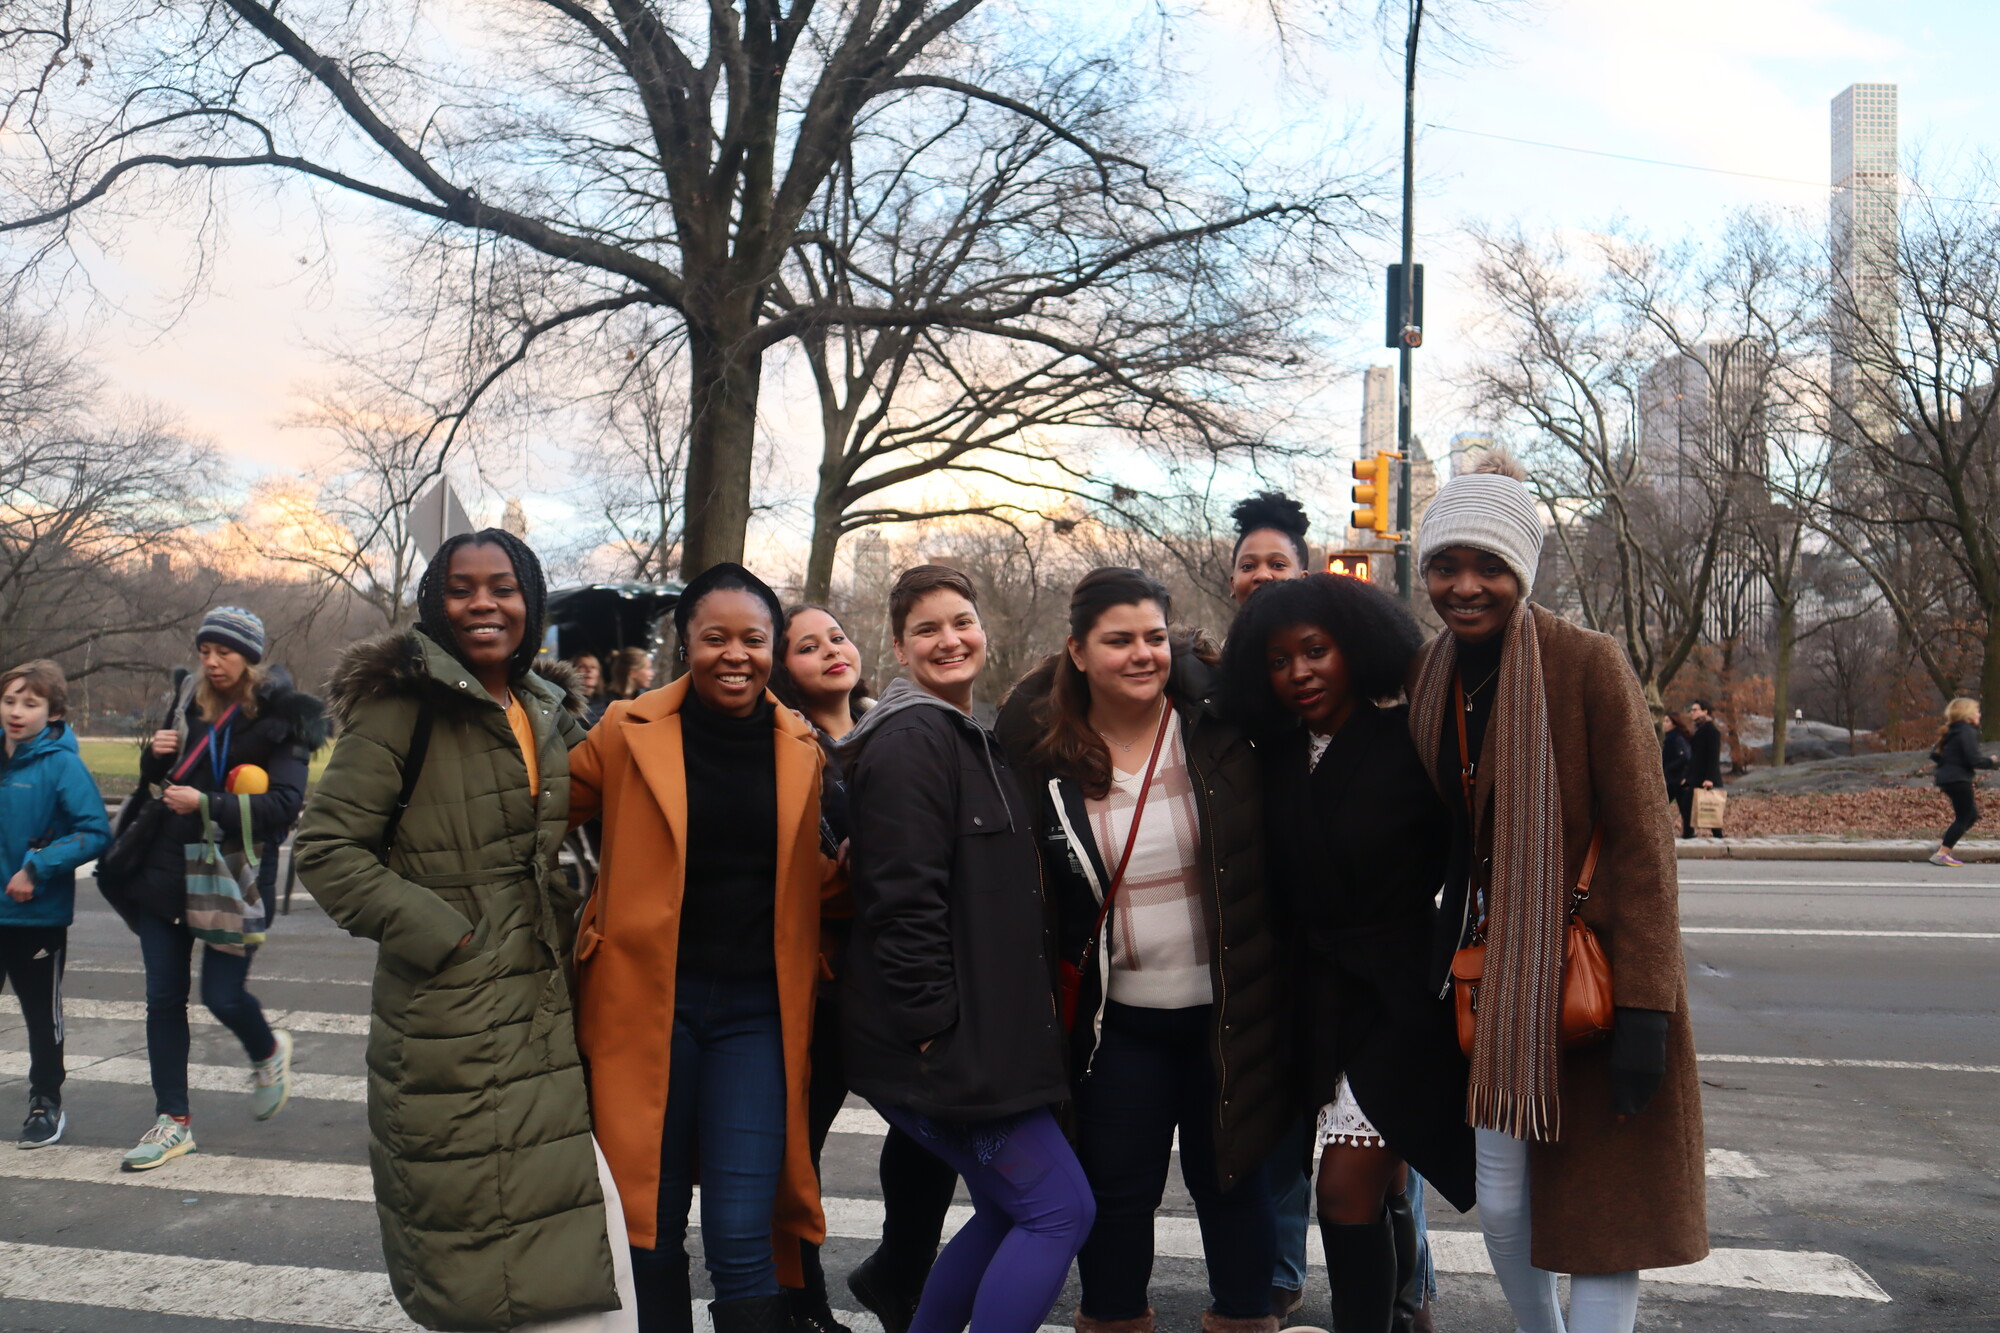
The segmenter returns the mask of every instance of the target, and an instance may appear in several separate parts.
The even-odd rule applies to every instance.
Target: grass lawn
[[[79,738],[79,746],[82,758],[104,794],[110,799],[121,799],[136,787],[139,775],[140,744],[137,740],[125,738]],[[308,790],[317,781],[331,752],[331,747],[326,747],[315,756],[309,768]]]

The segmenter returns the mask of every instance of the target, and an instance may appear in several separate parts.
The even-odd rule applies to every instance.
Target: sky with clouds
[[[1791,207],[1823,219],[1829,162],[1828,101],[1851,81],[1898,82],[1903,146],[1946,156],[1992,149],[1998,102],[1990,55],[2000,48],[2000,2],[1968,0],[1539,0],[1472,28],[1486,51],[1425,66],[1419,110],[1419,258],[1428,263],[1428,343],[1419,354],[1418,429],[1435,442],[1474,424],[1438,378],[1469,354],[1462,228],[1469,219],[1520,219],[1531,228],[1595,229],[1617,219],[1665,238],[1712,226],[1744,205]],[[316,347],[367,332],[386,281],[381,230],[349,202],[335,203],[330,234],[301,197],[232,184],[228,225],[214,269],[184,305],[192,233],[168,220],[129,226],[86,266],[109,305],[73,311],[118,390],[162,404],[251,469],[288,469],[309,462],[319,443],[284,424],[304,407],[301,393],[327,373]],[[1264,25],[1230,7],[1257,8],[1256,0],[1216,0],[1182,46],[1219,111],[1320,135],[1357,160],[1392,161],[1400,132],[1400,61],[1364,36],[1345,48],[1289,59]],[[1630,162],[1508,141],[1513,139],[1816,183],[1801,185]],[[1349,351],[1350,369],[1394,358],[1379,342],[1379,315],[1370,313]],[[1358,376],[1328,431],[1342,453],[1354,447],[1360,395]]]

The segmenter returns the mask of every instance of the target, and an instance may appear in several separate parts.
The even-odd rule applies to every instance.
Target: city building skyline
[[[1876,397],[1862,371],[1862,363],[1878,360],[1894,341],[1898,307],[1895,271],[1899,204],[1898,84],[1858,81],[1834,96],[1830,106],[1831,157],[1830,240],[1840,337],[1836,337],[1832,369],[1835,406],[1864,427],[1876,411],[1869,405]]]

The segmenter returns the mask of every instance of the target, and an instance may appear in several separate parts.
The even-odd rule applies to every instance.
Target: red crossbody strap
[[[238,705],[232,703],[216,720],[191,752],[172,772],[169,780],[176,783],[190,771],[193,765],[207,750],[216,732],[225,726],[238,709]]]
[[[1136,839],[1172,713],[1171,703],[1163,699],[1161,720],[1150,756],[1123,850],[1114,871],[1098,914],[1092,936],[1093,942],[1101,932],[1136,845]]]

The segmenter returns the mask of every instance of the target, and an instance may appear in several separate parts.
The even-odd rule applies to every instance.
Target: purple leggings
[[[932,1268],[909,1333],[962,1333],[970,1323],[970,1333],[1035,1333],[1060,1297],[1072,1262],[1089,1234],[1095,1215],[1094,1200],[1085,1174],[1050,1110],[1042,1107],[1021,1116],[1001,1147],[984,1164],[962,1135],[932,1137],[923,1118],[897,1106],[876,1107],[889,1122],[960,1174],[974,1203],[974,1214],[944,1248]]]

